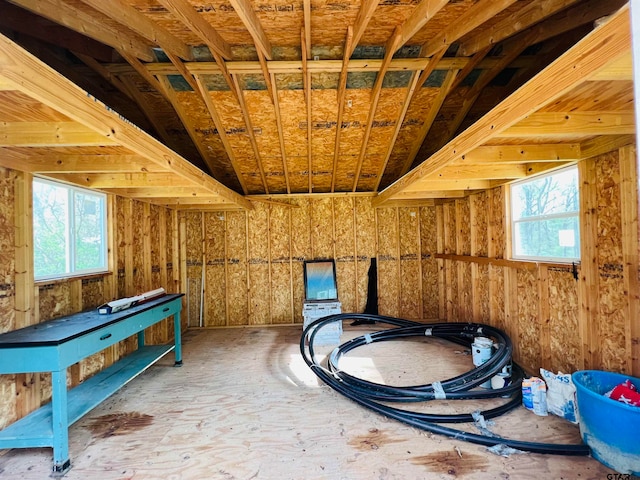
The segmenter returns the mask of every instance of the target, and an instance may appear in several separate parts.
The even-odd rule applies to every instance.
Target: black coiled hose
[[[523,370],[513,362],[511,384],[501,389],[487,390],[471,390],[490,379],[510,363],[513,348],[510,338],[502,331],[491,326],[474,323],[447,323],[425,324],[393,317],[363,314],[337,314],[314,321],[304,329],[300,342],[300,351],[306,363],[323,382],[353,401],[378,413],[424,430],[487,446],[504,445],[518,450],[536,453],[563,455],[590,455],[589,447],[583,444],[554,444],[522,441],[493,436],[475,434],[439,425],[443,423],[461,423],[474,421],[472,414],[428,414],[389,406],[379,402],[392,402],[407,403],[432,400],[437,398],[458,399],[470,399],[504,397],[510,398],[503,405],[479,413],[486,419],[494,418],[511,410],[521,404],[521,385]],[[433,336],[469,347],[477,336],[487,336],[493,339],[496,351],[487,362],[459,376],[430,384],[404,387],[393,386],[367,381],[341,371],[338,367],[339,360],[346,353],[360,346],[375,342],[392,340],[412,336]],[[347,320],[364,321],[393,326],[389,329],[377,331],[349,340],[333,350],[324,366],[317,361],[314,349],[314,341],[317,333],[328,324]]]

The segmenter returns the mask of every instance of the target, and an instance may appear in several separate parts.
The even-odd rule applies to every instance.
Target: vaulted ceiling
[[[629,140],[634,132],[628,14],[602,34],[594,30],[628,2],[619,0],[305,0],[299,2],[244,0],[0,0],[0,31],[4,36],[5,75],[0,65],[0,111],[3,164],[84,185],[169,205],[193,206],[248,205],[245,199],[301,193],[380,192],[377,201],[456,197],[567,164]],[[119,129],[132,123],[149,134],[143,141],[101,133],[98,118],[76,116],[63,97],[77,95],[58,79],[52,81],[58,101],[39,96],[17,78],[17,67],[8,67],[16,43],[117,113]],[[600,54],[604,59],[579,62]]]

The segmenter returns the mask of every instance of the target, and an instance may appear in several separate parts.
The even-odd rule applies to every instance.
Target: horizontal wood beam
[[[105,189],[138,188],[179,187],[193,187],[192,183],[187,180],[172,173],[166,172],[149,173],[146,172],[142,173],[52,173],[48,176],[88,188]]]
[[[389,64],[387,71],[423,71],[430,62],[431,58],[393,58]],[[281,61],[277,60],[266,61],[268,73],[273,74],[302,73],[303,69],[302,60]],[[230,74],[263,74],[263,67],[259,61],[230,61],[225,63],[225,67]],[[341,73],[343,64],[343,60],[320,60],[307,62],[307,70],[311,73]],[[378,72],[383,64],[384,59],[353,59],[348,62],[347,72]],[[222,74],[222,70],[216,62],[184,62],[185,66],[193,75],[216,74]],[[443,57],[433,70],[457,70],[462,69],[471,61],[472,57]],[[179,73],[176,67],[169,62],[153,62],[144,65],[152,75],[173,75]],[[134,69],[127,64],[116,64],[104,65],[108,70],[117,75],[125,75],[134,73]],[[502,61],[501,57],[487,57],[475,67],[482,70],[492,69]],[[520,57],[510,65],[514,68],[528,66],[531,62],[532,58]]]
[[[493,164],[508,163],[539,162],[554,162],[560,160],[577,160],[581,158],[581,151],[580,144],[574,143],[568,144],[536,144],[481,146],[462,156],[455,163]]]
[[[548,137],[594,135],[620,135],[633,134],[635,130],[635,119],[634,112],[591,112],[575,111],[564,113],[549,112],[535,113],[530,115],[516,124],[500,132],[496,137],[501,138],[520,137]]]
[[[432,199],[457,198],[464,198],[474,191],[468,190],[431,190],[429,191],[408,191],[402,192],[389,200],[389,205],[398,202],[409,200]],[[383,206],[385,207],[388,205],[386,201]]]
[[[32,173],[71,173],[75,172],[90,173],[125,172],[166,172],[166,169],[152,163],[138,155],[114,155],[110,154],[90,155],[57,154],[53,152],[42,155],[33,155],[22,158],[14,158],[0,153],[0,164],[5,167]]]
[[[409,192],[424,192],[454,190],[478,190],[491,188],[491,180],[480,180],[471,178],[449,179],[444,178],[436,179],[427,177],[412,185],[404,191]]]
[[[205,189],[199,187],[169,186],[162,186],[158,187],[141,187],[119,188],[100,188],[103,191],[127,197],[138,198],[152,198],[175,197],[202,198],[214,198],[218,202],[224,202],[223,198]]]
[[[116,141],[85,126],[76,122],[0,122],[0,146],[41,147],[54,146],[58,147],[67,146],[101,146],[118,145]]]
[[[385,200],[393,198],[403,190],[412,189],[421,178],[429,176],[446,166],[454,160],[488,142],[507,129],[584,82],[593,74],[615,59],[629,51],[631,44],[629,13],[629,7],[627,6],[608,19],[606,23],[596,29],[514,93],[495,107],[480,119],[413,170],[380,193],[372,202],[374,206],[382,205]]]
[[[424,178],[426,182],[430,179],[436,180],[457,180],[462,179],[489,180],[498,178],[505,179],[515,179],[527,177],[527,170],[525,166],[520,164],[495,164],[490,166],[465,163],[463,164],[458,164],[445,167],[432,176]]]

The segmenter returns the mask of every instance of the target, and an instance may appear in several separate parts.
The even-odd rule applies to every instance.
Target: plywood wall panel
[[[498,258],[504,258],[505,252],[505,227],[506,229],[504,214],[504,204],[505,200],[504,195],[504,190],[499,187],[490,190],[489,215],[489,228],[490,236],[489,241],[491,246],[489,255]]]
[[[333,202],[330,196],[313,201],[311,204],[311,236],[312,254],[314,259],[334,258],[334,231]]]
[[[368,293],[369,272],[371,265],[371,259],[376,257],[377,253],[377,232],[375,211],[371,206],[371,199],[367,197],[356,197],[354,201],[355,213],[355,254],[357,261],[356,269],[358,276],[356,290],[356,311],[360,312],[364,312],[367,303]]]
[[[377,218],[376,222],[378,238],[378,289],[379,311],[381,315],[400,316],[400,308],[399,301],[401,292],[399,278],[400,273],[399,258],[399,236],[398,213],[396,208],[378,208],[376,211]]]
[[[248,212],[248,242],[249,254],[248,258],[249,290],[249,325],[258,325],[270,323],[270,312],[271,300],[269,295],[271,284],[270,280],[269,243],[269,208],[267,204],[261,203],[256,203],[253,210]]]
[[[434,256],[437,252],[437,240],[436,207],[421,207],[419,211],[420,217],[420,245],[421,253],[422,285],[423,318],[428,319],[437,319],[439,316],[439,301],[438,262]]]
[[[103,303],[108,300],[105,296],[105,287],[104,278],[96,278],[94,279],[86,279],[82,280],[82,297],[81,301],[83,310],[93,309],[96,308]]]
[[[549,268],[548,274],[549,298],[549,318],[551,363],[554,369],[564,372],[572,372],[582,369],[582,342],[578,320],[579,305],[578,300],[578,281],[574,279],[570,268]]]
[[[204,229],[205,273],[204,306],[204,326],[222,326],[226,324],[226,283],[225,260],[225,212],[203,212]]]
[[[400,273],[402,281],[400,303],[400,314],[401,318],[422,319],[422,304],[421,299],[422,285],[420,235],[420,223],[419,208],[398,208],[399,232],[399,249]]]
[[[143,245],[145,240],[145,235],[144,226],[146,221],[145,204],[138,202],[133,202],[133,216],[132,220],[133,234],[133,286],[135,295],[147,291],[144,251]]]
[[[479,304],[479,318],[476,320],[481,323],[492,324],[491,311],[490,307],[491,303],[489,265],[479,265],[477,276],[475,280],[477,285],[477,295],[473,300]]]
[[[488,200],[486,191],[470,196],[470,213],[472,241],[471,250],[471,254],[484,257],[488,256]]]
[[[304,291],[303,270],[303,261],[312,258],[311,233],[311,202],[309,198],[297,198],[292,203],[298,207],[291,210],[292,273],[294,318],[295,322],[303,323],[302,311],[305,295]]]
[[[355,222],[354,213],[355,209],[354,198],[344,197],[335,197],[333,201],[335,237],[335,252],[339,298],[342,304],[343,311],[348,312],[356,312],[356,293],[358,281],[358,277],[356,273],[355,230]]]
[[[243,325],[248,323],[248,286],[247,237],[247,214],[242,211],[225,212],[226,220],[226,229],[225,234],[227,262],[226,292],[227,298],[227,316],[229,325]]]
[[[540,344],[540,328],[538,316],[538,307],[539,299],[537,281],[535,273],[529,270],[518,270],[517,275],[517,287],[518,295],[517,300],[518,322],[517,326],[518,332],[518,347],[520,354],[520,360],[525,367],[535,371],[535,366],[540,364],[541,357]]]
[[[292,310],[292,294],[291,249],[291,214],[292,208],[272,205],[270,208],[269,225],[271,276],[271,293],[272,323],[292,323],[294,314]]]

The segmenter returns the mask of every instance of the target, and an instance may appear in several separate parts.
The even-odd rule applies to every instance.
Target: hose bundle
[[[393,317],[364,314],[338,314],[315,320],[304,329],[300,341],[300,350],[305,362],[320,379],[336,391],[357,403],[378,413],[424,430],[487,446],[504,445],[518,450],[539,453],[563,455],[587,455],[591,452],[585,444],[552,444],[508,439],[489,434],[481,435],[446,427],[441,423],[456,423],[473,422],[477,414],[430,414],[390,406],[381,402],[395,402],[403,404],[441,399],[475,399],[505,397],[510,398],[504,404],[479,413],[486,419],[494,418],[513,409],[521,404],[521,383],[524,373],[521,367],[513,363],[511,384],[501,389],[474,389],[489,380],[510,363],[513,348],[510,338],[502,331],[491,326],[474,323],[447,323],[425,324]],[[418,336],[438,337],[469,348],[477,336],[488,336],[494,340],[495,352],[485,363],[461,375],[430,384],[407,386],[393,386],[368,381],[342,371],[337,367],[341,357],[358,347],[371,343]],[[328,357],[325,367],[316,358],[314,342],[317,333],[328,324],[345,320],[390,325],[388,329],[376,331],[352,339],[335,348]]]

